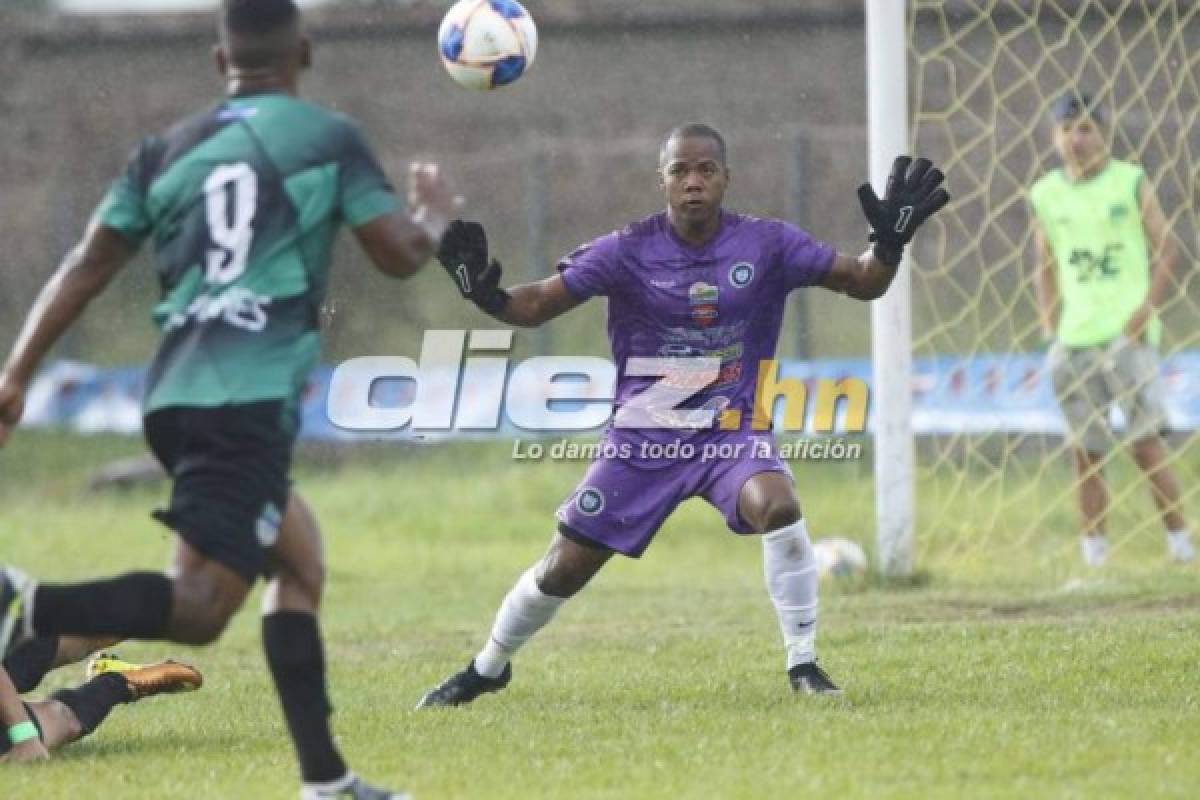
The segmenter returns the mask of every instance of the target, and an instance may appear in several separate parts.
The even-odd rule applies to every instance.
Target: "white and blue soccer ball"
[[[454,80],[464,87],[477,90],[489,90],[512,84],[528,71],[535,59],[538,39],[535,23],[523,6],[515,0],[460,0],[447,11],[439,28],[438,45],[443,64]]]
[[[861,546],[852,540],[840,537],[833,537],[817,540],[812,543],[819,576],[822,578],[840,580],[858,580],[865,576],[868,564],[866,555]]]

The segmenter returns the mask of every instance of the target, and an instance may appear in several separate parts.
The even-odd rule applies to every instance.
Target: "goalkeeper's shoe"
[[[360,800],[411,800],[411,796],[406,793],[393,791],[369,785],[356,776],[351,776],[350,780],[343,785],[336,788],[316,787],[309,785],[302,787],[300,794],[301,800],[335,800],[339,799]]]
[[[794,692],[808,695],[841,696],[843,692],[817,663],[813,661],[793,666],[788,670],[789,682]]]
[[[472,661],[467,668],[451,677],[425,695],[416,706],[417,710],[432,707],[450,707],[468,704],[484,693],[497,692],[505,688],[511,680],[512,674],[511,664],[506,664],[501,674],[494,678],[488,678],[477,672]]]
[[[1,567],[0,572],[0,660],[33,636],[31,626],[28,604],[37,585],[29,576],[13,567]]]
[[[123,661],[112,653],[99,653],[89,663],[87,669],[88,680],[107,673],[120,674],[125,680],[134,701],[159,694],[185,692],[197,690],[204,684],[201,673],[192,666],[169,660],[147,665],[141,665]]]

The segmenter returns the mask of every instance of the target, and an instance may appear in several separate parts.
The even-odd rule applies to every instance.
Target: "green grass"
[[[1199,570],[1164,565],[1159,540],[1148,535],[1116,551],[1113,566],[1090,578],[1076,566],[1069,506],[1017,508],[1002,522],[1016,532],[1042,521],[1042,536],[1017,544],[974,506],[989,490],[985,474],[936,472],[921,481],[920,497],[945,499],[944,522],[932,535],[933,570],[916,587],[830,584],[823,593],[820,647],[825,665],[848,689],[845,702],[816,702],[787,692],[774,617],[762,587],[759,547],[725,533],[720,518],[699,501],[684,505],[642,561],[616,560],[519,656],[511,689],[466,709],[418,714],[410,710],[422,692],[467,661],[484,636],[496,606],[519,572],[540,555],[552,532],[552,510],[582,473],[583,464],[513,464],[506,443],[439,448],[376,447],[302,462],[296,478],[325,524],[330,569],[324,620],[339,735],[352,764],[370,779],[408,788],[419,798],[1107,798],[1193,797],[1200,783]],[[292,758],[259,651],[256,615],[249,605],[217,646],[196,650],[155,643],[126,644],[121,654],[138,660],[172,655],[200,665],[208,680],[202,692],[118,709],[97,734],[35,767],[0,766],[0,798],[293,798],[297,792]],[[0,561],[16,563],[44,579],[68,579],[164,565],[172,541],[146,514],[165,498],[164,487],[94,495],[83,490],[89,471],[104,460],[141,451],[135,440],[21,433],[0,458]],[[852,464],[796,464],[797,477],[813,533],[868,539],[873,517],[869,467]],[[77,680],[77,667],[54,674],[50,687]],[[1067,481],[1057,468],[1045,468],[1041,482]],[[972,524],[980,528],[969,548],[961,545]]]

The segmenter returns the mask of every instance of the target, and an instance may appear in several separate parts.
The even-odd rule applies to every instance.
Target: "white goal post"
[[[873,381],[872,412],[873,417],[877,569],[886,576],[904,576],[911,573],[915,511],[915,467],[912,422],[911,267],[907,254],[889,291],[871,305]],[[866,0],[866,25],[868,148],[870,179],[877,192],[882,195],[894,156],[908,151],[909,141],[906,53],[906,0]]]

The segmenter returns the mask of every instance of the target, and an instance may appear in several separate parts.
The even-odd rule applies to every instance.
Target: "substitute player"
[[[1137,465],[1148,478],[1166,535],[1168,555],[1176,561],[1190,561],[1196,555],[1184,517],[1178,482],[1167,461],[1166,447],[1160,434],[1167,427],[1157,352],[1162,330],[1157,312],[1173,289],[1172,276],[1178,253],[1154,191],[1141,166],[1110,157],[1104,111],[1090,96],[1070,90],[1053,103],[1054,143],[1064,165],[1040,178],[1030,190],[1038,257],[1035,284],[1043,335],[1054,342],[1048,358],[1057,399],[1065,417],[1078,478],[1078,497],[1082,527],[1082,554],[1086,564],[1099,567],[1107,556],[1105,521],[1108,499],[1102,465],[1114,441],[1108,414],[1114,402],[1123,410],[1127,425],[1125,435]]]
[[[685,499],[699,495],[718,509],[736,534],[762,533],[766,583],[784,635],[790,684],[798,692],[833,695],[840,691],[816,662],[817,576],[814,556],[789,470],[776,453],[770,431],[754,430],[756,377],[760,363],[773,358],[788,292],[801,287],[820,286],[867,301],[883,295],[894,277],[904,248],[919,225],[949,201],[941,172],[924,159],[897,158],[882,201],[867,185],[858,190],[875,246],[858,258],[843,255],[784,221],[759,219],[723,210],[722,199],[730,178],[723,137],[708,125],[688,124],[670,132],[659,154],[659,179],[667,209],[588,244],[561,261],[557,275],[535,283],[500,290],[500,264],[489,259],[484,231],[477,223],[453,222],[438,255],[467,298],[507,325],[537,326],[600,294],[608,298],[608,332],[618,371],[615,425],[606,432],[605,449],[617,457],[597,459],[558,512],[558,529],[544,558],[523,575],[503,601],[486,645],[466,668],[427,694],[418,707],[460,705],[509,684],[512,655],[616,553],[640,557],[670,512]],[[682,354],[715,358],[718,367],[687,404],[695,410],[723,410],[721,430],[701,430],[690,440],[699,453],[704,444],[723,446],[741,457],[704,462],[655,458],[653,445],[667,445],[686,431],[620,426],[654,378],[627,374],[629,358]],[[676,374],[675,382],[696,377]]]
[[[0,655],[14,642],[55,633],[208,643],[218,638],[260,574],[268,577],[262,616],[262,643],[300,766],[303,798],[383,798],[396,796],[362,783],[347,767],[333,740],[317,612],[325,571],[318,525],[305,503],[290,487],[289,473],[302,387],[318,353],[320,313],[336,231],[348,224],[375,267],[396,278],[411,276],[432,256],[456,202],[433,165],[415,165],[409,183],[410,210],[406,213],[355,124],[349,118],[297,99],[299,78],[312,56],[293,0],[223,0],[216,63],[227,82],[227,99],[143,142],[95,214],[84,236],[41,292],[0,374],[0,444],[20,418],[26,391],[38,365],[54,343],[145,241],[153,240],[163,298],[153,311],[163,338],[147,378],[143,425],[148,444],[173,479],[170,505],[156,516],[178,534],[175,562],[169,573],[137,572],[84,584],[39,585],[12,569],[0,574]]]

